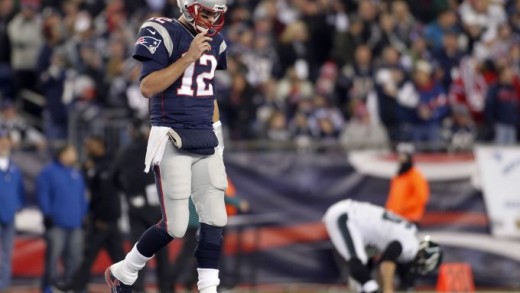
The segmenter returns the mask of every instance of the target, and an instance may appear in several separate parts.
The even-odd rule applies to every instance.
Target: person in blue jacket
[[[10,158],[10,153],[12,145],[8,133],[0,129],[0,292],[9,289],[11,278],[11,262],[15,233],[15,213],[22,208],[25,200],[23,184],[22,178],[22,174],[19,168]]]
[[[42,283],[43,293],[51,292],[51,285],[57,281],[57,272],[58,262],[61,256],[64,266],[64,280],[68,281],[81,262],[83,247],[83,232],[82,225],[87,211],[86,188],[82,174],[76,167],[78,157],[76,149],[71,145],[65,145],[58,150],[55,159],[42,169],[37,178],[37,200],[43,215],[45,230],[45,237],[47,244],[45,259],[45,268]]]

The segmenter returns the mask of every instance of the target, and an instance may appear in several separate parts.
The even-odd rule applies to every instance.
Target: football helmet
[[[436,243],[432,241],[428,235],[419,243],[419,250],[414,261],[412,270],[416,273],[420,275],[427,275],[436,271],[442,261],[443,253],[440,246]]]
[[[222,28],[224,24],[224,15],[227,10],[226,0],[177,0],[177,3],[180,10],[185,19],[194,27],[196,31],[200,33],[205,31],[208,36],[212,36],[218,33]],[[213,20],[208,19],[213,17]]]

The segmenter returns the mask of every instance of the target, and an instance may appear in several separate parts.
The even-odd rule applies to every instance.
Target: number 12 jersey
[[[174,83],[163,92],[150,98],[150,121],[153,126],[166,126],[175,129],[212,129],[213,102],[215,98],[214,76],[217,69],[227,69],[227,61],[226,57],[227,45],[221,34],[213,35],[210,42],[211,50],[204,53],[196,62],[192,63]],[[174,63],[187,53],[196,34],[191,27],[186,26],[176,19],[160,17],[148,19],[140,28],[134,50],[133,58],[142,62],[141,80],[152,72],[163,69]]]

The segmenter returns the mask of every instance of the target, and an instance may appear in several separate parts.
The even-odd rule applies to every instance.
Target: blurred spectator
[[[279,111],[273,111],[269,119],[268,118],[267,128],[265,134],[267,139],[278,142],[288,142],[290,138],[290,133],[288,129],[286,118],[284,113]]]
[[[123,110],[128,117],[133,117],[139,119],[143,119],[147,117],[148,113],[148,100],[143,97],[139,88],[139,79],[141,68],[138,62],[136,62],[131,59],[127,59],[121,66],[123,67],[120,75],[116,75],[112,81],[108,86],[108,95],[106,101],[108,106],[119,110]]]
[[[76,149],[71,145],[66,145],[57,150],[55,160],[49,164],[38,174],[36,192],[39,206],[43,215],[45,230],[45,237],[47,245],[45,256],[45,267],[41,285],[43,292],[48,293],[52,292],[50,287],[58,280],[58,265],[60,258],[63,263],[63,280],[67,282],[71,279],[73,274],[77,269],[81,261],[84,240],[82,227],[88,207],[86,196],[86,189],[84,180],[80,172],[75,166],[78,160]]]
[[[68,137],[68,118],[67,104],[70,103],[71,95],[69,94],[71,90],[74,74],[71,70],[67,70],[66,65],[65,54],[62,50],[49,48],[48,52],[44,47],[40,53],[40,81],[42,93],[45,98],[45,103],[43,116],[45,136],[51,141],[65,141]],[[44,65],[48,62],[48,66]]]
[[[364,28],[364,23],[357,15],[349,16],[349,23],[347,31],[337,31],[334,38],[333,47],[333,51],[332,55],[334,59],[337,63],[340,68],[345,65],[353,63],[356,48],[361,44],[366,44],[368,40],[363,34]]]
[[[4,0],[0,2],[0,44],[3,44],[0,47],[0,99],[15,99],[14,90],[12,84],[11,55],[11,43],[7,27],[9,23],[14,16],[14,0]]]
[[[401,62],[408,71],[412,71],[415,65],[418,61],[422,60],[426,61],[434,66],[433,58],[432,54],[425,40],[422,36],[418,35],[411,39],[409,49],[405,53],[401,59]]]
[[[310,128],[310,124],[308,120],[308,115],[302,111],[298,111],[289,123],[288,127],[291,137],[300,148],[304,148],[308,146],[312,140],[312,132]]]
[[[390,46],[402,52],[407,48],[407,44],[398,37],[396,30],[396,22],[394,19],[392,14],[385,12],[380,15],[379,20],[379,26],[381,29],[381,35],[379,39],[374,45],[374,49],[373,51],[375,56],[379,56],[382,52],[385,47]]]
[[[82,75],[73,79],[71,101],[68,106],[69,124],[75,131],[76,137],[68,137],[76,143],[81,144],[83,137],[89,133],[101,133],[104,126],[102,119],[103,109],[98,100],[99,94],[97,91],[97,84],[88,76]]]
[[[293,70],[297,77],[302,80],[309,78],[309,74],[313,65],[314,65],[311,60],[313,60],[309,42],[309,32],[305,23],[301,21],[296,21],[287,26],[280,37],[279,47],[278,47],[277,52],[280,62],[280,73],[286,76],[288,75],[288,71]]]
[[[461,61],[458,68],[453,70],[453,81],[449,89],[449,101],[452,108],[459,107],[463,107],[467,109],[471,120],[475,123],[478,139],[485,139],[484,118],[484,114],[485,98],[488,87],[487,83],[482,73],[482,66],[476,58],[470,56],[466,56]]]
[[[431,47],[435,51],[439,50],[443,45],[443,39],[445,34],[449,33],[457,35],[460,33],[460,29],[458,25],[458,21],[456,12],[451,10],[445,10],[439,13],[436,20],[428,24],[424,28],[424,36],[427,42]]]
[[[433,0],[421,1],[407,0],[410,10],[417,20],[423,23],[428,23],[435,20],[438,15],[442,14],[443,11],[452,10],[456,10],[458,4],[459,5],[460,1],[444,0]]]
[[[247,80],[253,87],[267,81],[276,70],[279,70],[278,66],[279,60],[277,53],[269,36],[267,35],[256,35],[252,43],[252,49],[241,58],[247,67]]]
[[[338,107],[332,104],[325,96],[317,94],[313,99],[313,110],[310,114],[309,119],[310,130],[314,138],[320,141],[329,143],[338,141],[339,135],[345,124],[345,121]]]
[[[339,75],[337,84],[338,92],[338,100],[337,104],[340,108],[343,114],[347,119],[351,116],[350,107],[353,99],[355,99],[366,102],[367,97],[374,89],[372,55],[370,48],[365,45],[360,45],[356,48],[355,55],[355,59],[353,63],[344,66],[341,70]]]
[[[130,129],[132,140],[129,144],[119,151],[112,165],[111,172],[111,176],[116,186],[124,195],[128,208],[128,214],[130,230],[130,240],[132,245],[138,241],[142,233],[152,225],[156,224],[161,218],[161,212],[159,204],[159,198],[155,184],[153,173],[143,173],[143,164],[146,152],[148,135],[150,129],[148,124],[140,120],[136,119],[131,124]],[[155,254],[157,283],[161,293],[171,292],[171,281],[169,273],[169,266],[168,247],[165,246]],[[140,271],[139,276],[133,287],[134,292],[145,292],[145,281],[147,274],[146,268]]]
[[[257,119],[255,128],[257,133],[262,133],[267,127],[268,121],[274,111],[281,110],[285,110],[285,101],[282,101],[276,97],[277,81],[272,78],[261,85],[257,89],[257,93],[258,105],[256,115]],[[299,107],[306,100],[300,102],[298,106]]]
[[[310,99],[314,92],[314,88],[312,83],[306,79],[302,77],[302,72],[299,73],[299,69],[295,67],[288,67],[286,74],[277,84],[276,94],[276,98],[278,99],[286,105],[287,116],[292,118],[297,107],[298,103],[303,100]]]
[[[122,260],[125,255],[123,247],[123,236],[118,225],[118,221],[121,216],[121,203],[119,195],[110,177],[110,167],[113,162],[113,158],[107,150],[104,140],[100,137],[91,136],[86,138],[84,148],[87,155],[87,159],[83,165],[83,171],[90,196],[89,209],[87,216],[87,222],[84,241],[85,247],[81,263],[73,274],[71,279],[61,283],[57,283],[56,287],[60,290],[65,292],[70,291],[79,292],[87,290],[87,285],[90,280],[91,274],[91,268],[99,254],[102,248],[106,249],[111,260],[115,262]]]
[[[390,211],[412,223],[418,226],[419,222],[423,218],[430,194],[429,185],[425,177],[419,169],[414,166],[413,155],[413,146],[405,144],[401,144],[397,146],[398,166],[397,174],[392,178],[385,208]],[[410,267],[402,264],[397,264],[396,268],[396,272],[401,281],[400,288],[415,288],[414,274],[410,274]]]
[[[357,14],[363,22],[363,26],[362,35],[365,43],[371,47],[375,46],[374,45],[381,36],[381,29],[378,24],[379,7],[375,1],[369,0],[360,0],[358,4],[357,10]]]
[[[43,43],[41,32],[41,21],[39,12],[40,6],[40,0],[20,0],[21,11],[8,23],[8,34],[11,44],[11,64],[13,72],[13,80],[15,88],[15,96],[21,89],[29,89],[35,91],[37,82],[36,71],[38,53]]]
[[[12,101],[6,100],[0,103],[0,130],[7,132],[11,140],[14,149],[44,150],[46,142],[44,137],[40,131],[30,125],[19,113]]]
[[[440,73],[438,77],[441,82],[443,87],[447,89],[452,84],[454,72],[453,71],[458,69],[459,64],[464,56],[464,53],[459,49],[458,42],[458,34],[451,32],[445,32],[442,37],[442,45],[433,53],[434,61],[438,64]]]
[[[503,66],[507,61],[507,56],[514,43],[520,40],[518,35],[513,35],[511,28],[508,23],[504,23],[497,26],[497,31],[495,36],[491,39],[485,42],[481,42],[475,46],[474,51],[474,55],[478,58],[482,60],[494,60],[497,66]]]
[[[486,42],[492,40],[496,37],[498,26],[506,21],[507,19],[504,9],[503,4],[493,1],[485,0],[464,0],[460,6],[458,11],[461,18],[463,28],[469,38],[469,49],[471,51],[475,44],[481,41]]]
[[[64,34],[68,36],[72,36],[75,31],[75,25],[77,18],[79,21],[78,15],[80,11],[80,1],[59,1],[62,3],[56,3],[53,8],[58,9],[63,12],[63,22]]]
[[[106,73],[104,77],[104,82],[108,85],[114,82],[116,78],[124,74],[125,62],[127,57],[126,46],[125,40],[113,34],[108,44],[108,52],[106,60],[104,65]]]
[[[336,0],[322,0],[320,1],[307,1],[300,9],[302,13],[302,21],[306,24],[309,36],[308,42],[311,54],[308,55],[306,61],[309,62],[309,79],[315,81],[319,72],[319,69],[323,63],[330,59],[334,33],[334,24],[332,23],[330,18],[332,13],[332,2]]]
[[[407,2],[403,0],[398,0],[396,1],[392,1],[390,10],[395,21],[396,25],[396,33],[398,37],[401,41],[411,45],[410,40],[414,40],[417,36],[420,30],[420,25],[415,19],[415,18],[410,12]]]
[[[377,70],[375,74],[375,78],[379,119],[386,129],[389,138],[392,143],[403,141],[411,140],[411,130],[410,130],[415,108],[418,102],[418,98],[414,91],[413,84],[407,80],[406,73],[399,62],[399,53],[392,47],[386,47],[383,52],[381,65]]]
[[[412,129],[413,140],[417,148],[423,150],[439,150],[441,142],[441,138],[440,133],[443,119],[446,118],[449,112],[447,97],[444,89],[436,79],[432,77],[432,66],[428,63],[424,61],[418,61],[415,67],[413,75],[413,79],[415,87],[419,100],[416,110],[416,119]]]
[[[495,133],[494,138],[494,142],[499,145],[511,145],[516,143],[517,137],[516,127],[519,120],[519,104],[520,98],[513,85],[514,73],[510,65],[500,68],[500,73],[498,82],[490,87],[487,93],[486,98],[485,112],[486,114],[486,123],[494,126]]]
[[[254,90],[247,81],[245,76],[241,74],[237,74],[231,77],[232,79],[231,87],[227,103],[225,105],[229,121],[230,133],[230,137],[233,139],[250,139],[254,137],[253,126],[254,122],[256,119],[256,106],[253,98],[254,94]]]
[[[512,66],[515,73],[517,77],[519,77],[520,71],[520,42],[518,42],[513,45],[508,53],[508,63]]]
[[[321,66],[319,75],[315,83],[315,92],[322,95],[332,98],[335,96],[337,90],[336,85],[338,81],[338,69],[335,63],[331,62],[326,62]]]
[[[39,52],[38,59],[38,70],[40,88],[45,99],[45,105],[43,111],[43,119],[45,136],[53,143],[66,141],[68,132],[68,114],[66,108],[67,99],[66,95],[67,89],[73,76],[73,71],[67,69],[68,64],[67,55],[63,43],[67,32],[63,25],[64,19],[58,11],[53,8],[46,8],[43,12],[44,23],[43,32],[45,42]]]
[[[388,141],[387,135],[382,125],[378,122],[371,118],[366,105],[362,100],[355,98],[351,100],[351,110],[352,116],[341,133],[340,138],[340,143],[348,149],[371,148],[383,147],[387,145]]]
[[[11,284],[11,274],[13,247],[16,233],[15,224],[15,213],[21,209],[25,202],[25,197],[22,174],[20,168],[11,160],[11,140],[7,132],[0,129],[0,292],[7,292]]]
[[[445,125],[442,126],[446,129],[446,134],[448,142],[448,152],[466,151],[470,151],[473,149],[473,145],[477,136],[477,132],[473,121],[467,108],[463,105],[456,105],[451,108],[452,115],[451,119],[447,119]]]
[[[105,84],[104,82],[107,72],[105,72],[106,68],[102,56],[97,49],[95,44],[89,43],[81,43],[78,49],[79,53],[78,66],[77,68],[78,74],[92,80],[93,83],[96,84],[96,92],[100,93],[99,97],[103,97],[105,90]]]
[[[509,19],[508,17],[509,23],[514,33],[518,34],[519,32],[520,34],[520,2],[518,1],[511,1],[516,4],[510,9],[509,14]]]
[[[60,13],[56,10],[52,8],[45,8],[42,13],[42,36],[44,40],[43,45],[39,48],[39,52],[37,62],[37,73],[41,75],[42,72],[48,69],[51,64],[52,57],[55,51],[59,48],[63,41],[63,38],[66,37],[62,24],[63,19]]]
[[[396,214],[416,224],[421,220],[424,214],[429,197],[429,186],[427,180],[419,169],[414,166],[413,155],[413,146],[405,144],[400,144],[397,148],[398,164],[399,162],[397,173],[392,179],[388,196],[385,207]]]

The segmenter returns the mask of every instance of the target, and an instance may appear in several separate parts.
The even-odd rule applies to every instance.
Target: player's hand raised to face
[[[202,33],[197,34],[191,43],[190,47],[186,55],[188,61],[193,62],[194,62],[199,59],[204,52],[212,50],[211,49],[211,47],[209,43],[212,39],[212,38],[205,35],[205,32],[200,32]]]

